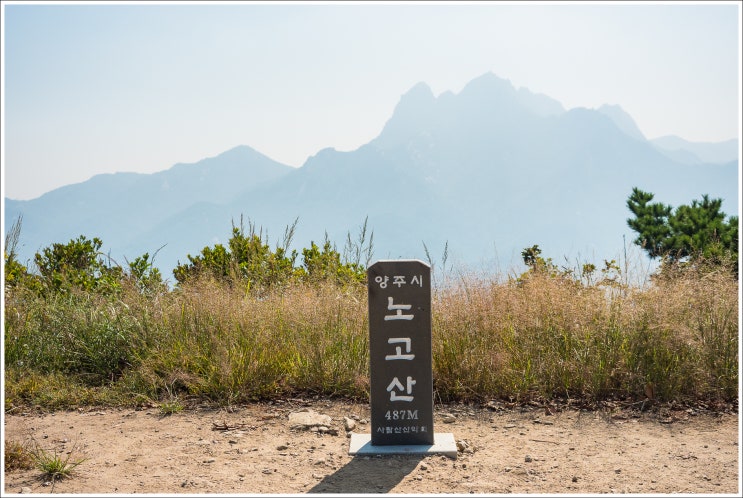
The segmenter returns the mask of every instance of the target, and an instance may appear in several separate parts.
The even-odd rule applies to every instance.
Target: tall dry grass
[[[369,372],[367,297],[364,286],[297,285],[260,295],[202,280],[162,295],[145,297],[131,290],[114,300],[85,294],[45,299],[21,292],[5,292],[5,407],[28,403],[57,407],[85,404],[132,404],[150,400],[190,397],[226,404],[284,396],[312,394],[368,399]],[[616,397],[642,399],[647,395],[663,400],[690,398],[737,399],[739,322],[738,282],[727,273],[713,271],[678,275],[635,287],[623,284],[602,285],[534,271],[523,278],[465,276],[433,289],[433,368],[435,393],[440,400],[529,399],[534,397],[607,399]]]
[[[216,400],[239,400],[263,398],[295,392],[314,392],[330,395],[354,396],[362,392],[365,380],[368,339],[365,333],[364,301],[359,290],[351,291],[328,286],[296,286],[258,298],[208,282],[202,282],[195,286],[187,288],[169,300],[162,310],[162,323],[168,326],[147,356],[140,359],[139,367],[129,375],[145,385],[150,391],[179,389]]]
[[[518,398],[531,396],[603,399],[609,397],[642,397],[649,393],[660,400],[686,397],[731,399],[737,396],[738,376],[738,284],[726,272],[681,275],[672,279],[661,279],[644,288],[620,286],[584,286],[574,280],[535,274],[520,282],[501,283],[487,280],[466,279],[461,284],[437,293],[434,305],[434,367],[438,390],[452,398],[493,396]]]

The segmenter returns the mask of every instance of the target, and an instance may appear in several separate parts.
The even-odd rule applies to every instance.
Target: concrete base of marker
[[[409,454],[413,455],[418,454],[442,454],[456,460],[457,456],[457,448],[453,433],[434,433],[434,445],[371,445],[371,434],[358,434],[352,433],[349,450],[349,455],[392,455]]]

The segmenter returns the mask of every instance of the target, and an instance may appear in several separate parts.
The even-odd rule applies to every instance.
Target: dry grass
[[[29,444],[6,439],[4,443],[4,468],[5,472],[16,470],[26,470],[34,467],[34,459]]]
[[[33,403],[56,407],[90,403],[121,404],[177,399],[183,402],[196,398],[227,404],[301,393],[368,399],[368,325],[366,288],[362,286],[297,285],[260,294],[204,280],[162,295],[145,298],[132,292],[112,301],[83,295],[47,301],[6,293],[5,334],[6,406]],[[533,273],[520,278],[469,276],[451,279],[433,291],[433,348],[434,386],[439,400],[461,400],[551,398],[644,398],[649,391],[657,399],[708,398],[733,400],[738,394],[738,282],[723,272],[686,273],[673,278],[657,279],[642,286],[588,282],[570,277]]]
[[[456,398],[489,395],[507,397],[526,395],[603,398],[615,396],[643,396],[649,384],[655,396],[666,399],[682,396],[731,398],[737,396],[738,308],[738,284],[727,273],[714,272],[701,274],[685,274],[673,279],[660,280],[644,288],[621,286],[585,286],[571,279],[535,274],[520,281],[499,282],[469,279],[436,295],[434,335],[436,376],[443,391]]]

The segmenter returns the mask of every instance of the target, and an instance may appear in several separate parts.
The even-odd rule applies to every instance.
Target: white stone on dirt
[[[344,420],[344,424],[345,430],[349,432],[353,431],[356,427],[356,422],[355,420],[351,418],[345,417]]]
[[[289,414],[289,426],[293,429],[308,429],[322,427],[329,427],[333,421],[330,416],[318,413],[311,410],[307,410],[305,411],[293,412]]]
[[[448,413],[443,413],[442,416],[442,421],[445,423],[453,423],[456,421],[456,417],[452,414]]]

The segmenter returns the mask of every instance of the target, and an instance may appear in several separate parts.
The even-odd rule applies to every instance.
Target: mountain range
[[[35,252],[56,242],[66,242],[78,236],[99,237],[113,260],[123,263],[145,253],[156,253],[155,264],[172,280],[171,269],[206,246],[227,242],[241,217],[259,227],[272,245],[279,243],[286,227],[297,221],[293,247],[300,249],[327,237],[341,249],[348,235],[353,239],[364,223],[373,234],[374,260],[403,258],[438,259],[446,249],[450,263],[496,272],[521,264],[520,251],[535,244],[556,261],[586,262],[616,259],[635,236],[625,224],[630,214],[625,203],[634,186],[655,194],[655,200],[675,207],[706,195],[723,199],[723,209],[728,215],[739,214],[738,196],[739,174],[738,140],[714,144],[691,143],[676,136],[647,140],[629,115],[616,105],[566,110],[557,100],[515,86],[491,72],[470,81],[459,93],[445,92],[436,97],[424,82],[404,93],[378,137],[353,151],[320,150],[299,168],[286,167],[244,144],[193,164],[178,164],[155,174],[122,173],[98,175],[84,182],[59,188],[28,201],[5,199],[6,228],[22,215],[19,259],[29,264]]]

